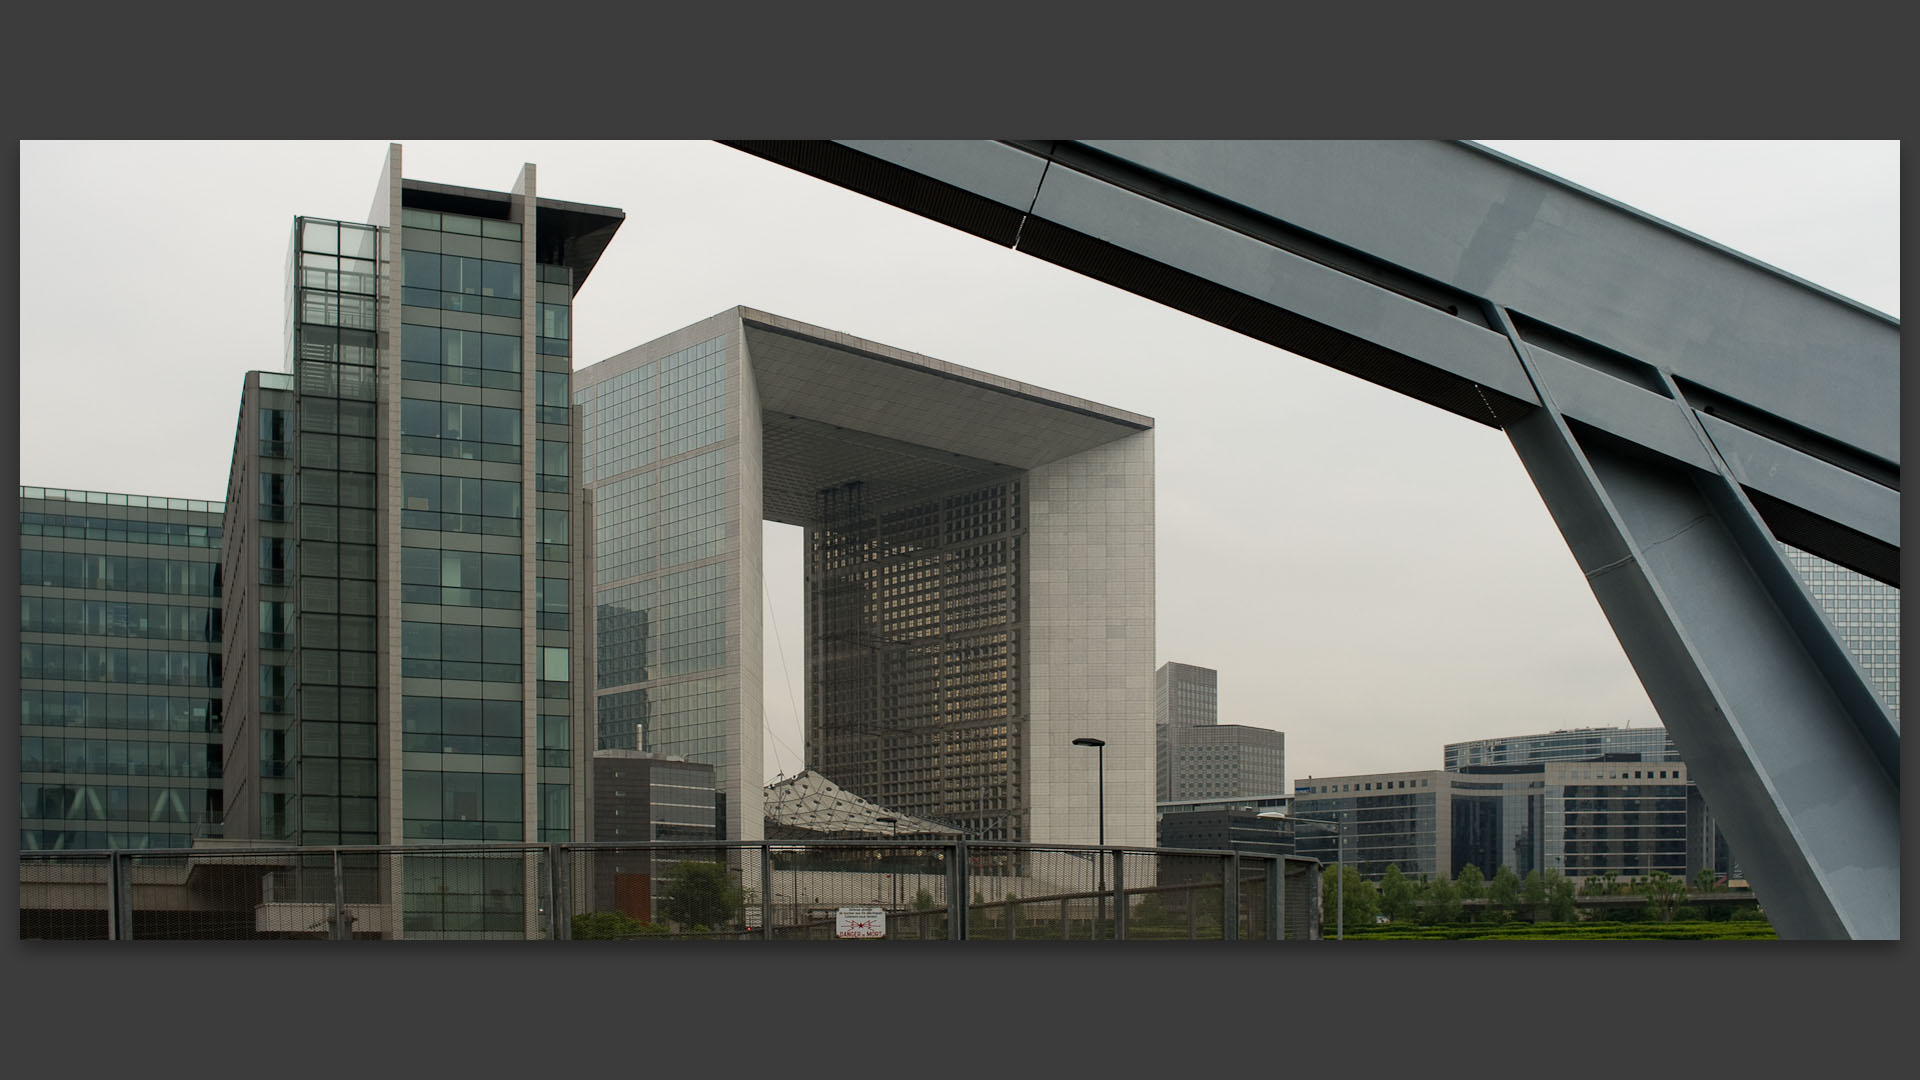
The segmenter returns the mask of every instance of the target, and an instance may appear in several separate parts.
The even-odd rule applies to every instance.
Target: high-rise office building
[[[586,424],[583,472],[595,500],[598,744],[674,755],[715,765],[727,838],[762,836],[762,520],[806,528],[807,757],[810,767],[860,797],[985,838],[1088,844],[1097,838],[1102,763],[1109,843],[1153,843],[1149,696],[1153,641],[1152,427],[1148,418],[743,307],[579,370],[574,393]],[[1103,739],[1103,751],[1073,745],[1074,738]]]
[[[21,486],[20,848],[26,850],[187,847],[194,838],[220,835],[222,812],[221,503],[198,500]]]
[[[572,465],[580,459],[570,394],[572,301],[622,218],[621,211],[541,197],[530,164],[506,193],[406,179],[399,145],[390,147],[367,222],[296,218],[288,259],[286,368],[245,377],[223,530],[224,626],[231,665],[224,689],[228,835],[303,844],[427,844],[585,839],[590,778],[590,631],[585,592],[592,559],[584,494]],[[406,865],[404,928],[409,935],[521,931],[519,911],[469,909],[468,894],[520,890],[517,882],[412,879],[455,870],[414,859]]]
[[[1265,728],[1218,724],[1218,675],[1216,670],[1169,661],[1156,671],[1156,801],[1161,803],[1259,797],[1284,793],[1284,733]]]

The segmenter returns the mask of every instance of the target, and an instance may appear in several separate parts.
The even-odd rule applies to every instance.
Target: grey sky
[[[1219,668],[1222,720],[1286,730],[1289,777],[1438,766],[1443,742],[1573,726],[1658,722],[1598,608],[1503,435],[1046,264],[711,143],[406,143],[406,173],[421,179],[505,190],[524,161],[536,162],[543,195],[624,208],[628,219],[577,300],[576,364],[585,365],[740,303],[1150,415],[1157,423],[1158,658]],[[285,269],[291,217],[302,214],[365,220],[386,143],[23,143],[21,158],[21,482],[223,499],[242,372],[282,367]],[[1898,316],[1898,144],[1492,142],[1488,145],[1885,312]],[[769,525],[767,559],[773,630],[766,638],[767,774],[799,767],[799,530]]]

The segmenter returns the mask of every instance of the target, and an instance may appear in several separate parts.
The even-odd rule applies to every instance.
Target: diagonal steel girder
[[[1898,321],[1470,142],[750,142],[726,144],[1112,284],[1507,432],[1654,704],[1785,938],[1898,938],[1899,727],[1773,540],[1778,539],[1897,587],[1899,580]]]

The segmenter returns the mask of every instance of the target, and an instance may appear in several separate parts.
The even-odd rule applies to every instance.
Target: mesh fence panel
[[[1129,858],[1128,875],[1129,907],[1127,940],[1220,940],[1224,938],[1224,878],[1228,857],[1223,854],[1191,854],[1145,853],[1137,857],[1141,863],[1151,867],[1152,878],[1136,887],[1135,881],[1145,876],[1133,870],[1133,857]]]
[[[1320,878],[1318,862],[1290,859],[1286,863],[1284,905],[1284,914],[1285,940],[1311,940],[1319,937]]]
[[[109,856],[103,853],[72,855],[20,852],[20,937],[24,940],[104,940],[110,937],[111,902]]]
[[[1269,869],[1271,864],[1264,860],[1241,859],[1239,871],[1239,891],[1237,897],[1237,927],[1239,939],[1249,941],[1266,940],[1268,936],[1269,913],[1268,908]]]
[[[843,936],[887,940],[1174,940],[1269,939],[1270,892],[1277,874],[1285,872],[1284,926],[1288,940],[1312,937],[1319,900],[1314,862],[1243,857],[1231,892],[1232,858],[1225,853],[1140,851],[995,843],[957,845],[903,840],[698,844],[694,843],[430,846],[346,848],[201,848],[169,852],[26,852],[20,857],[21,937],[30,939],[411,940],[540,939],[832,940]]]

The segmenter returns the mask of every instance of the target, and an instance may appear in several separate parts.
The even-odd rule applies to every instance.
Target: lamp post
[[[1104,871],[1106,859],[1104,825],[1104,753],[1105,741],[1097,738],[1083,737],[1072,740],[1072,745],[1094,747],[1098,752],[1098,843],[1102,850],[1097,854],[1098,892],[1098,922],[1105,922],[1105,890]]]
[[[1337,940],[1344,940],[1344,829],[1341,821],[1296,816],[1280,812],[1263,812],[1256,816],[1263,819],[1310,823],[1331,827],[1336,837],[1337,910],[1336,914]]]
[[[900,906],[900,892],[896,865],[895,869],[888,874],[892,882],[893,909],[897,911]],[[877,823],[886,823],[891,825],[894,841],[897,845],[897,828],[899,819],[895,816],[882,816],[875,819]],[[890,858],[898,855],[896,851],[890,851]]]

